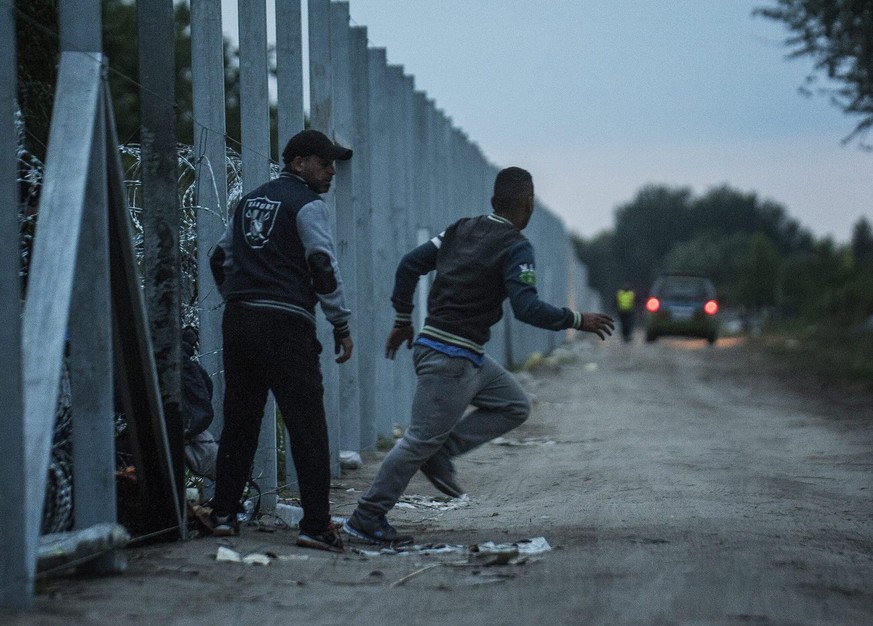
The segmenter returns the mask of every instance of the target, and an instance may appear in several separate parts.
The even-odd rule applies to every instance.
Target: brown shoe
[[[337,528],[331,523],[329,523],[327,529],[320,533],[314,533],[307,531],[301,530],[296,543],[298,546],[324,550],[341,553],[345,551],[343,541]]]

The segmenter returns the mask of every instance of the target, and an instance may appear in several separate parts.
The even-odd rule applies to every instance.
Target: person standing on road
[[[624,342],[630,342],[632,338],[635,318],[635,293],[628,283],[624,283],[621,288],[616,291],[615,300],[616,309],[618,313],[621,331]]]
[[[403,342],[412,349],[414,334],[412,324],[413,296],[419,277],[437,270],[429,296],[426,323],[415,341],[413,357],[417,378],[409,429],[386,456],[371,486],[342,528],[352,538],[374,544],[401,545],[412,543],[411,536],[399,535],[385,518],[419,468],[436,488],[454,498],[464,494],[455,480],[452,458],[469,451],[523,423],[531,412],[528,398],[514,377],[483,351],[490,336],[490,327],[502,318],[502,303],[508,296],[516,319],[551,331],[573,328],[598,334],[603,340],[615,328],[610,316],[555,307],[538,299],[533,248],[521,232],[527,226],[534,208],[533,180],[528,172],[515,166],[499,171],[494,184],[493,214],[459,220],[438,236],[407,253],[397,268],[392,298],[397,317],[386,342],[386,357],[392,360]],[[476,409],[464,416],[468,404]]]
[[[268,391],[272,391],[289,433],[291,450],[299,482],[303,515],[297,545],[339,552],[345,550],[340,534],[331,522],[329,507],[330,473],[329,449],[319,357],[322,347],[316,336],[315,306],[318,302],[332,326],[337,364],[346,362],[352,354],[353,345],[348,324],[351,313],[346,306],[330,228],[327,206],[320,195],[328,191],[335,172],[334,161],[351,159],[352,151],[333,143],[326,135],[314,130],[304,130],[291,138],[283,152],[284,168],[279,177],[264,184],[241,199],[226,232],[211,258],[212,271],[226,304],[222,325],[225,380],[224,425],[218,450],[216,492],[212,504],[213,535],[224,536],[238,534],[237,515],[240,497],[250,474]]]

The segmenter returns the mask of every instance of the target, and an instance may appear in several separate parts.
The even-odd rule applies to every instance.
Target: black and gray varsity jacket
[[[403,257],[396,272],[392,300],[398,325],[411,323],[414,290],[420,277],[436,269],[436,275],[428,299],[428,316],[419,336],[469,350],[480,355],[484,353],[484,344],[490,339],[490,327],[502,318],[502,302],[508,297],[515,317],[521,321],[541,328],[556,330],[582,327],[582,314],[566,308],[560,308],[539,300],[537,291],[533,249],[531,244],[509,220],[495,213],[457,221],[436,237],[412,250]]]
[[[348,324],[351,313],[346,306],[329,223],[328,209],[322,198],[293,173],[282,172],[279,176],[254,190],[241,199],[225,232],[210,259],[212,272],[221,294],[228,302],[241,301],[252,307],[284,311],[304,318],[315,324],[314,306],[319,302],[326,317],[340,336],[349,335]]]

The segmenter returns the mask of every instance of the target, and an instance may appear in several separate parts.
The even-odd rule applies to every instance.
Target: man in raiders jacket
[[[291,138],[283,152],[284,168],[279,177],[259,187],[242,198],[211,260],[212,271],[226,304],[222,324],[225,379],[224,424],[218,451],[216,491],[212,504],[213,535],[236,535],[238,503],[251,470],[268,392],[272,390],[290,435],[290,445],[299,481],[303,512],[297,545],[342,552],[343,541],[331,521],[329,506],[330,472],[329,449],[319,357],[322,348],[316,336],[315,306],[318,302],[332,327],[338,364],[349,360],[353,347],[348,324],[350,312],[346,306],[330,228],[328,210],[320,195],[328,191],[335,172],[333,161],[350,159],[353,151],[333,143],[326,135],[314,130],[305,130]]]
[[[419,278],[436,269],[436,275],[428,299],[428,315],[415,343],[413,357],[417,379],[409,428],[385,458],[372,485],[342,529],[353,538],[373,544],[398,545],[412,543],[412,537],[399,535],[385,518],[419,468],[438,489],[454,498],[464,494],[454,478],[452,459],[522,424],[530,413],[529,400],[513,376],[483,351],[492,327],[502,316],[502,303],[508,296],[516,319],[548,330],[576,329],[594,333],[604,340],[614,329],[613,319],[601,313],[582,313],[544,303],[537,295],[533,248],[521,232],[527,225],[534,209],[534,189],[530,173],[514,166],[499,172],[494,183],[493,214],[459,220],[434,239],[415,248],[402,259],[396,273],[392,301],[397,316],[386,345],[386,356],[392,360],[401,344],[413,347],[412,309],[414,291]],[[464,416],[468,404],[476,409]]]

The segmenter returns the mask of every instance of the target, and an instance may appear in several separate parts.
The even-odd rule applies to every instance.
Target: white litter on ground
[[[271,561],[270,557],[265,554],[259,553],[252,553],[243,557],[237,552],[224,546],[220,546],[217,551],[216,556],[216,561],[223,562],[242,563],[248,565],[269,565]]]
[[[519,541],[511,544],[494,544],[492,541],[477,545],[480,552],[496,552],[505,551],[513,547],[517,549],[518,553],[530,556],[544,553],[552,549],[544,537],[538,537]]]
[[[518,541],[514,543],[500,543],[488,542],[471,545],[449,544],[428,544],[408,546],[397,549],[392,548],[370,549],[352,548],[355,553],[371,558],[381,556],[436,556],[452,554],[466,555],[470,562],[486,565],[521,564],[527,561],[530,557],[542,554],[552,549],[547,540],[542,536]]]
[[[258,553],[253,553],[243,557],[242,562],[248,565],[269,565],[271,561],[267,555]]]
[[[216,556],[216,561],[221,562],[241,562],[241,557],[239,553],[223,546],[220,546],[217,551]]]
[[[498,437],[489,442],[494,445],[505,446],[542,446],[555,445],[556,442],[553,440],[542,438],[511,439],[502,437]]]
[[[470,505],[470,499],[466,493],[457,498],[445,499],[447,498],[436,498],[415,494],[402,496],[395,506],[396,508],[413,509],[423,509],[444,511],[453,510],[466,507]]]

